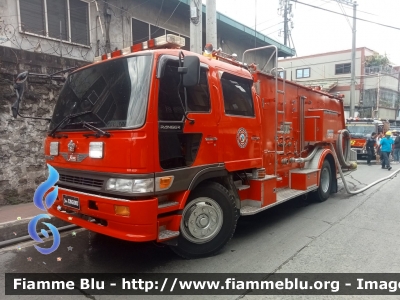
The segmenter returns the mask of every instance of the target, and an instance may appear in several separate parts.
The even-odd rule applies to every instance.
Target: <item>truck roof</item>
[[[178,57],[180,52],[183,52],[184,55],[198,56],[201,63],[205,64],[215,69],[232,72],[237,75],[254,81],[252,74],[248,69],[247,65],[243,66],[239,66],[228,62],[208,57],[190,51],[179,49],[175,49],[163,48],[161,49],[154,49],[144,50],[115,57],[107,59],[92,63],[80,68],[73,71],[73,73],[77,72],[83,69],[91,67],[95,65],[105,63],[118,59],[151,53],[157,56],[164,55],[170,55]],[[318,93],[338,100],[343,101],[343,99],[339,97],[314,88],[308,87],[289,80],[285,80],[286,82],[304,89]],[[271,78],[274,78],[274,75],[256,70],[255,72],[261,73]],[[280,81],[283,81],[282,77],[277,79]],[[240,62],[236,62],[236,64],[241,64]]]

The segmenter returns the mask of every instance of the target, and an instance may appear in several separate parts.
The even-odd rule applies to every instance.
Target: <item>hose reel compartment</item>
[[[341,129],[341,122],[338,122],[340,113],[335,111],[324,109],[308,109],[305,113],[304,120],[305,126],[304,137],[306,143],[325,142],[331,143],[336,142],[336,138],[335,134]]]

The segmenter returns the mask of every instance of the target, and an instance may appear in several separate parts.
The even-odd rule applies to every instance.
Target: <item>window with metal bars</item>
[[[136,44],[139,43],[168,34],[172,34],[180,36],[185,39],[185,46],[181,48],[185,50],[190,50],[190,41],[189,37],[184,36],[180,34],[166,29],[137,19],[132,18],[132,44]]]
[[[86,45],[90,45],[89,32],[89,3],[79,0],[19,0],[19,9],[21,24],[21,30],[26,33],[29,33],[51,38],[60,39],[63,41]]]
[[[345,63],[341,64],[336,64],[335,67],[335,75],[342,74],[347,74],[351,73],[351,63]]]

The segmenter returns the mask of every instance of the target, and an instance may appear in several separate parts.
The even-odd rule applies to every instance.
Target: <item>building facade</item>
[[[380,67],[366,67],[368,57],[379,54],[378,53],[366,47],[356,48],[355,73],[356,82],[355,99],[355,110],[358,117],[368,117],[385,119],[394,122],[399,121],[399,89],[400,83],[399,68],[390,66]],[[328,92],[334,94],[344,94],[344,101],[346,117],[350,117],[349,116],[351,77],[351,50],[339,51],[279,60],[279,67],[284,67],[286,79],[295,81],[304,85],[319,87]],[[280,76],[284,76],[282,71]]]
[[[183,49],[190,50],[190,4],[190,0],[167,0],[163,1],[153,0],[143,1],[135,0],[0,0],[0,7],[1,15],[0,20],[0,45],[25,50],[92,62],[94,57],[166,34],[176,34],[185,38],[186,45]],[[229,54],[236,53],[240,59],[244,51],[251,48],[269,45],[274,45],[278,48],[280,57],[294,56],[295,51],[240,23],[217,12],[217,27],[218,45],[213,46],[220,49]],[[249,61],[262,65],[271,50],[249,54]],[[203,45],[205,45],[206,28],[205,5],[198,8],[203,11],[202,15]]]

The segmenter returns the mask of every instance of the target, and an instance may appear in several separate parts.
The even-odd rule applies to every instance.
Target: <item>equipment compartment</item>
[[[319,177],[319,171],[321,170],[315,169],[296,169],[290,171],[289,181],[289,185],[291,189],[303,190],[307,190],[311,187],[316,186],[318,185]]]
[[[336,134],[341,128],[339,122],[337,122],[339,113],[334,111],[322,109],[311,109],[306,112],[305,119],[305,133],[304,131],[305,142],[319,142],[323,141],[330,142],[335,142],[337,137]]]

